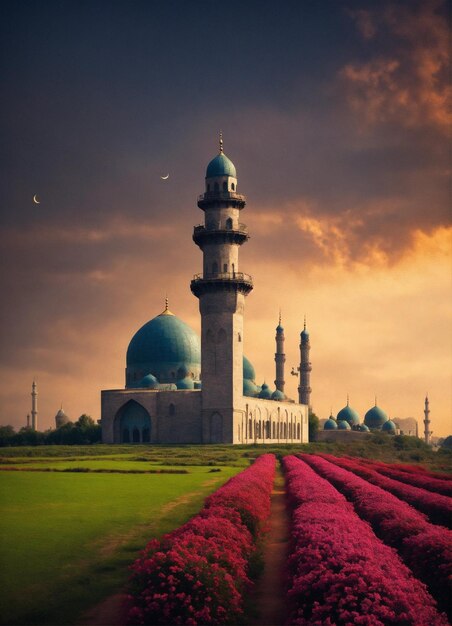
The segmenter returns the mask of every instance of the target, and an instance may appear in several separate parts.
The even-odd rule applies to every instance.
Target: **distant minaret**
[[[430,414],[429,405],[429,401],[428,396],[427,394],[425,398],[424,419],[424,439],[426,444],[430,445],[431,441],[430,440],[432,434],[434,434],[430,430],[430,425],[429,412]]]
[[[33,379],[32,387],[32,391],[31,395],[32,397],[32,405],[31,416],[32,420],[31,425],[32,430],[36,431],[37,429],[37,419],[38,415],[37,406],[37,395],[38,395],[36,382]]]
[[[30,427],[30,414],[27,414],[27,426],[26,426],[28,430]]]
[[[279,317],[279,321],[278,325],[276,329],[276,337],[275,335],[276,345],[275,361],[276,369],[276,378],[274,382],[277,389],[284,393],[285,380],[284,379],[284,366],[286,358],[284,352],[284,340],[285,342],[284,330],[281,324],[281,311]]]
[[[310,381],[310,374],[312,367],[309,358],[310,347],[309,334],[306,328],[306,316],[304,322],[304,328],[300,335],[301,340],[300,343],[300,365],[299,369],[300,373],[300,384],[298,388],[299,396],[299,403],[311,407],[310,396],[311,392]]]

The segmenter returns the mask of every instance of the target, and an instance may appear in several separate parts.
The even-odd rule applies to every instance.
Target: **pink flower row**
[[[270,498],[275,472],[275,456],[267,454],[258,458],[253,465],[231,479],[207,499],[201,512],[179,528],[158,540],[151,541],[131,568],[128,624],[183,624],[188,626],[229,624],[238,623],[243,613],[243,594],[251,584],[248,575],[249,560],[255,550],[255,542],[268,517],[270,509]]]
[[[413,465],[402,463],[395,463],[389,464],[379,461],[374,460],[362,459],[364,461],[368,461],[373,464],[388,467],[411,474],[420,475],[431,478],[435,479],[445,480],[450,484],[452,480],[452,475],[446,473],[436,472],[431,472],[419,465]]]
[[[353,472],[369,482],[382,488],[403,500],[407,502],[421,512],[426,514],[432,523],[442,525],[452,529],[452,499],[446,496],[436,493],[432,493],[423,488],[413,486],[381,474],[373,469],[371,465],[361,462],[361,460],[348,458],[346,459],[333,457],[329,455],[321,454],[320,456],[335,463],[340,466]]]
[[[318,474],[330,481],[352,503],[359,516],[370,523],[377,535],[386,543],[396,548],[404,561],[417,577],[425,583],[441,609],[449,613],[452,618],[452,611],[450,602],[451,592],[450,583],[452,579],[452,533],[445,528],[430,524],[425,515],[416,510],[390,493],[319,456],[300,455]],[[330,456],[335,462],[343,461]]]
[[[290,610],[286,624],[321,626],[334,624],[387,625],[391,624],[418,625],[445,625],[448,621],[435,609],[435,602],[422,584],[401,561],[396,552],[377,538],[368,524],[359,518],[353,508],[337,490],[302,461],[293,456],[287,456],[283,461],[286,478],[288,501],[292,511],[292,545],[288,562],[289,604]]]
[[[426,489],[431,492],[435,492],[444,496],[452,497],[452,480],[448,479],[434,477],[424,471],[422,472],[407,471],[400,468],[400,465],[393,465],[380,462],[375,462],[363,459],[363,463],[378,472],[389,477],[416,487]]]

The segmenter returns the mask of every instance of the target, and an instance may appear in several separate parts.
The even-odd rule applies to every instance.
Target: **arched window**
[[[235,265],[236,264],[232,263],[232,272],[234,278],[235,276]]]
[[[225,180],[222,185],[223,191],[227,191],[227,183]]]
[[[130,435],[128,427],[123,429],[122,438],[122,442],[125,443],[130,443]]]
[[[134,428],[133,431],[132,437],[133,443],[140,443],[140,432],[138,428]]]
[[[241,335],[242,334],[238,333],[238,342],[241,342],[242,340]]]
[[[234,191],[235,189],[235,184],[233,183],[231,183],[231,190]]]
[[[218,274],[218,266],[217,262],[213,262],[212,267],[212,274],[214,274],[214,275]]]
[[[218,182],[215,182],[214,185],[214,191],[218,192],[219,190],[219,186]]]
[[[299,440],[301,438],[300,435],[300,423],[298,423],[297,426],[297,439]]]
[[[148,428],[144,428],[143,431],[142,439],[143,443],[149,443],[150,441],[150,431]]]
[[[227,218],[226,223],[226,229],[231,230],[233,226],[233,222],[232,218]]]
[[[252,427],[252,420],[250,417],[249,422],[249,437],[251,440],[253,436]]]
[[[226,273],[227,273],[228,269],[227,263],[226,262],[223,266],[223,272]]]

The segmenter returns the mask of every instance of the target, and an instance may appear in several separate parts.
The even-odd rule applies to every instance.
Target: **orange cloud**
[[[447,18],[441,14],[442,1],[414,3],[410,6],[392,6],[379,13],[360,11],[352,13],[365,40],[378,39],[378,33],[389,35],[395,44],[390,54],[381,54],[366,63],[348,63],[339,73],[346,90],[346,96],[351,107],[363,115],[368,125],[393,121],[404,126],[411,127],[430,125],[444,132],[450,127],[452,119],[448,106],[452,92],[448,75],[449,59],[448,29]]]

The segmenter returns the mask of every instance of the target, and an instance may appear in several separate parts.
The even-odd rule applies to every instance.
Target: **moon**
[[[167,180],[169,177],[169,172],[168,174],[164,176],[161,176],[159,177],[163,180]]]
[[[36,204],[40,204],[40,202],[37,197],[37,195],[36,193],[33,197],[33,202]]]

